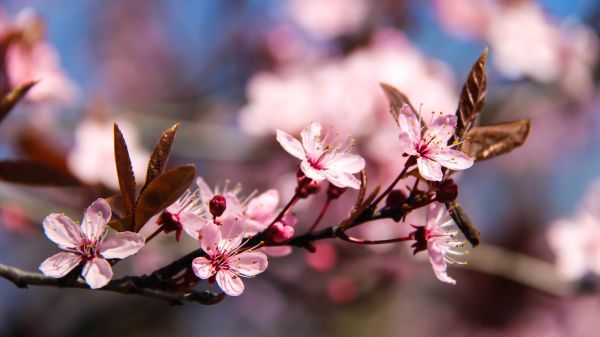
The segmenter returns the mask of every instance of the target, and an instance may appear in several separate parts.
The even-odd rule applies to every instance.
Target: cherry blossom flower
[[[337,187],[350,187],[356,189],[360,187],[360,182],[353,174],[360,172],[365,167],[365,162],[363,158],[358,155],[349,152],[352,145],[335,144],[333,138],[330,142],[328,135],[322,138],[322,127],[320,123],[313,122],[301,132],[302,143],[290,135],[278,129],[276,139],[286,151],[302,161],[300,166],[303,173],[309,178],[316,181],[327,180]]]
[[[45,276],[57,278],[63,277],[79,265],[84,264],[82,275],[90,288],[95,289],[103,287],[112,279],[113,273],[111,265],[106,259],[123,259],[136,253],[144,246],[145,240],[143,235],[131,232],[120,232],[106,238],[107,230],[107,224],[111,217],[111,210],[109,204],[103,199],[98,199],[87,208],[81,225],[77,226],[71,219],[62,214],[55,213],[48,216],[42,223],[47,237],[65,251],[52,256],[44,261],[39,268]]]
[[[292,0],[289,5],[288,11],[293,21],[310,34],[316,37],[325,39],[331,38],[351,32],[357,29],[366,18],[368,14],[368,2],[364,0]]]
[[[425,179],[435,181],[441,181],[443,177],[442,166],[454,170],[462,170],[471,167],[474,161],[463,153],[454,149],[447,145],[448,140],[454,135],[457,121],[455,115],[441,115],[433,120],[429,125],[422,126],[416,115],[408,105],[404,104],[401,109],[397,122],[401,129],[400,140],[401,146],[407,154],[417,157],[417,164],[419,172]]]
[[[458,261],[449,255],[464,255],[468,253],[455,249],[464,245],[464,241],[456,239],[459,229],[449,229],[454,224],[453,220],[448,218],[444,205],[440,203],[435,203],[429,207],[426,224],[425,226],[418,226],[410,225],[416,230],[409,234],[411,239],[416,240],[412,246],[415,254],[421,251],[427,250],[432,267],[436,276],[440,281],[451,284],[455,284],[457,282],[447,274],[447,263],[465,264],[465,262]]]
[[[157,218],[153,219],[158,225],[162,227],[165,233],[175,231],[176,235],[176,240],[179,241],[182,231],[184,230],[191,236],[197,238],[198,232],[206,222],[203,217],[206,213],[206,207],[200,203],[199,197],[197,191],[193,192],[188,190],[175,202],[164,210]]]
[[[242,249],[244,243],[243,238],[243,232],[236,231],[234,226],[223,232],[223,228],[213,223],[209,223],[200,230],[200,243],[203,250],[208,256],[206,257],[199,257],[193,260],[192,265],[193,270],[197,277],[204,279],[215,279],[220,288],[228,295],[233,296],[238,296],[242,294],[244,290],[244,285],[240,277],[253,277],[262,272],[267,268],[268,264],[267,257],[264,253],[255,251],[251,249],[246,250]]]

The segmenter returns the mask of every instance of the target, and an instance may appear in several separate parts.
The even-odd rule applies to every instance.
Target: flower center
[[[178,214],[167,212],[169,211],[163,211],[159,217],[157,221],[157,224],[162,227],[165,233],[168,233],[172,231],[177,231],[182,229],[182,226]]]
[[[217,253],[212,256],[211,259],[211,263],[216,273],[220,270],[228,270],[230,269],[229,260],[228,261],[229,256],[228,255],[221,252],[217,251]]]
[[[435,147],[431,145],[435,138],[436,137],[432,137],[427,141],[424,140],[426,139],[421,139],[418,144],[416,144],[415,148],[419,156],[428,159],[429,159],[434,156],[433,155],[435,151]]]
[[[80,245],[79,250],[85,257],[89,259],[98,256],[97,249],[98,248],[96,243],[86,240]]]
[[[324,169],[323,168],[323,166],[321,162],[324,157],[326,153],[327,152],[323,152],[318,158],[310,157],[308,159],[309,164],[314,168],[318,170]]]

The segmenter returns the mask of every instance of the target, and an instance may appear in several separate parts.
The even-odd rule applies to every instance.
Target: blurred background
[[[138,182],[143,181],[147,158],[162,130],[182,121],[169,166],[195,162],[199,172],[209,183],[242,182],[245,193],[276,187],[286,200],[294,191],[296,162],[275,143],[275,128],[296,134],[311,121],[320,121],[356,138],[358,151],[368,160],[367,170],[372,184],[390,182],[404,165],[397,143],[398,132],[377,83],[388,82],[407,94],[425,112],[454,113],[464,78],[485,47],[489,47],[488,100],[480,118],[483,125],[529,117],[533,131],[524,146],[507,155],[479,163],[459,176],[460,202],[481,231],[484,245],[471,251],[468,265],[449,269],[458,285],[438,283],[425,256],[413,257],[406,244],[369,247],[328,241],[319,243],[315,255],[297,249],[291,256],[270,259],[269,270],[246,283],[246,293],[212,307],[190,304],[174,307],[148,299],[98,292],[36,288],[21,290],[0,279],[0,336],[234,336],[242,332],[247,336],[597,336],[599,331],[600,219],[600,103],[598,50],[600,3],[593,0],[426,0],[257,0],[240,1],[126,0],[1,0],[0,29],[24,28],[26,40],[9,48],[5,61],[12,86],[34,79],[42,80],[0,126],[0,155],[4,158],[37,158],[83,182],[80,188],[35,188],[4,183],[0,185],[0,262],[33,271],[58,248],[44,237],[41,222],[48,213],[63,212],[77,220],[92,199],[113,195],[118,187],[112,151],[112,122],[118,122],[127,140]],[[176,245],[171,235],[165,235],[116,268],[116,275],[148,273],[199,246],[186,238]],[[358,235],[372,239],[390,238],[407,229],[408,224],[382,221],[361,228]],[[322,199],[298,204],[299,228],[310,224]],[[324,221],[330,225],[343,218],[354,196],[348,192]],[[421,224],[423,216],[416,214],[407,222]]]

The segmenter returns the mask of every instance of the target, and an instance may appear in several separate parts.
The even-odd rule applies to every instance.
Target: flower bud
[[[406,193],[404,191],[397,189],[391,191],[388,195],[386,199],[386,207],[391,208],[401,207],[404,202],[406,201],[407,197]]]
[[[299,189],[298,194],[300,198],[304,199],[310,196],[319,192],[321,184],[321,182],[319,181],[310,180],[309,182],[298,186]],[[304,178],[307,179],[309,178]]]
[[[270,227],[268,235],[270,240],[277,243],[281,243],[289,240],[293,237],[294,233],[294,228],[285,224],[282,222],[278,221]]]
[[[446,179],[439,184],[439,189],[436,193],[436,201],[444,203],[444,202],[448,202],[456,200],[458,193],[458,188],[455,182],[451,179]]]
[[[341,188],[334,185],[330,183],[327,190],[327,195],[328,199],[333,200],[338,198],[348,189],[346,188]]]
[[[209,210],[211,214],[215,218],[220,216],[225,212],[226,208],[226,199],[221,195],[215,195],[209,202]]]
[[[174,231],[176,232],[176,240],[179,241],[182,231],[183,227],[181,223],[178,215],[167,211],[163,211],[155,222],[161,227],[165,234]]]

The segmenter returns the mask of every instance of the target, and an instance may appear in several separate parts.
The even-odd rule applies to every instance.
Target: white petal
[[[219,245],[222,240],[220,229],[213,222],[208,223],[201,229],[199,238],[202,248],[207,254],[211,255],[216,253]]]
[[[234,272],[236,272],[241,275],[251,277],[263,272],[267,268],[268,264],[267,256],[261,252],[243,252],[230,258],[230,265]]]
[[[323,151],[322,147],[321,138],[322,127],[320,123],[316,122],[312,122],[311,124],[301,131],[302,145],[304,149],[306,156],[311,157],[318,157],[317,154]]]
[[[214,194],[211,188],[206,183],[202,177],[198,177],[196,181],[196,183],[199,189],[200,199],[203,203],[207,203],[214,195]]]
[[[454,115],[443,115],[436,118],[428,128],[426,132],[425,137],[428,141],[431,137],[435,137],[435,142],[441,145],[445,145],[450,137],[454,136],[457,122],[457,117]]]
[[[276,139],[285,150],[289,153],[295,157],[299,159],[304,159],[306,156],[305,152],[300,141],[285,132],[280,130],[276,130]]]
[[[430,262],[433,268],[435,274],[438,279],[443,282],[455,285],[456,281],[447,275],[447,265],[442,251],[434,240],[430,241],[428,244],[428,251]]]
[[[112,278],[113,272],[111,267],[107,260],[100,258],[95,258],[88,261],[83,268],[82,275],[91,289],[96,289],[101,288],[108,284]]]
[[[82,258],[79,254],[63,252],[51,256],[47,259],[40,265],[39,269],[44,275],[55,278],[60,278],[66,275],[77,266],[81,262]]]
[[[324,175],[322,170],[316,169],[306,160],[301,161],[301,169],[304,174],[309,178],[315,181],[320,181],[325,179],[325,175]]]
[[[100,248],[100,252],[103,257],[109,259],[123,259],[136,253],[145,245],[145,239],[143,235],[132,232],[119,232],[121,233],[116,233],[107,238],[102,244]]]
[[[466,169],[472,166],[474,162],[474,160],[463,153],[463,152],[451,149],[444,149],[437,153],[434,158],[437,161],[442,165],[450,169],[455,170],[461,170]]]
[[[201,279],[207,279],[213,275],[214,275],[214,271],[212,265],[209,260],[204,257],[198,257],[192,261],[192,268],[196,276]]]
[[[398,118],[398,122],[401,132],[406,132],[409,136],[411,141],[414,143],[421,139],[421,125],[418,119],[415,114],[412,110],[409,105],[403,104],[400,110]]]
[[[421,157],[417,159],[417,164],[419,172],[425,179],[432,181],[441,181],[443,177],[441,166],[439,163],[433,160],[427,159]]]
[[[232,296],[238,296],[242,294],[244,290],[244,285],[240,277],[227,270],[219,270],[216,275],[216,281],[219,286],[227,295]]]
[[[410,155],[417,155],[418,153],[415,148],[414,144],[409,135],[407,132],[403,132],[399,135],[400,147],[401,151]]]
[[[330,152],[323,158],[322,163],[325,169],[330,169],[344,172],[349,173],[357,173],[364,169],[365,165],[365,160],[360,156],[355,154],[349,153],[332,153]]]
[[[86,209],[83,220],[81,224],[81,230],[89,240],[94,242],[102,237],[106,229],[106,223],[110,222],[111,214],[111,210],[107,201],[103,199],[97,199]]]
[[[269,222],[277,215],[276,212],[279,202],[279,194],[276,189],[271,189],[266,191],[258,196],[250,200],[247,205],[245,213],[246,216],[257,221]]]
[[[334,185],[341,188],[347,187],[355,189],[360,189],[360,181],[354,176],[352,174],[343,172],[330,170],[324,171],[326,179]]]
[[[79,228],[71,219],[64,215],[56,213],[54,213],[47,216],[43,221],[43,225],[46,236],[52,241],[58,244],[63,249],[74,249],[79,245],[82,240],[80,230]]]
[[[182,211],[179,216],[180,222],[185,232],[193,238],[198,240],[201,229],[209,222],[192,212]]]

